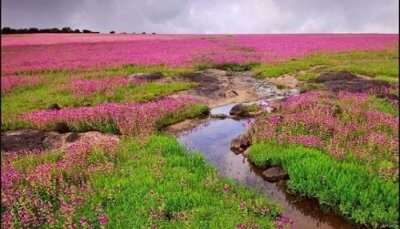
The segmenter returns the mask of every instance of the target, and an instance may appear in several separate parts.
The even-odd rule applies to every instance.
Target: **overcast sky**
[[[399,0],[2,0],[2,26],[19,27],[59,27],[68,26],[81,29],[85,28],[103,32],[114,30],[118,32],[141,32],[174,33],[308,33],[331,32],[343,32],[398,33]]]

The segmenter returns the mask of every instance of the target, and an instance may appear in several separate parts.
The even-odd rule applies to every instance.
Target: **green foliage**
[[[30,154],[23,156],[19,157],[12,161],[13,166],[19,171],[24,173],[25,172],[42,164],[56,162],[61,159],[64,154],[64,152],[60,150],[56,151],[47,152],[42,154]]]
[[[47,81],[39,86],[23,89],[25,90],[16,90],[6,95],[1,97],[2,102],[1,105],[2,115],[1,119],[2,123],[1,129],[6,130],[24,128],[29,128],[28,124],[19,119],[18,115],[29,111],[48,108],[52,104],[57,104],[63,107],[74,107],[86,105],[94,105],[109,102],[143,102],[151,100],[193,87],[192,83],[180,81],[176,81],[168,83],[147,83],[140,85],[129,85],[118,87],[111,93],[96,93],[92,95],[79,97],[72,95],[70,91],[65,88],[68,83],[69,77],[62,72],[55,72],[54,75],[46,75]],[[120,72],[113,72],[116,74]]]
[[[344,215],[361,224],[365,224],[374,227],[386,227],[397,228],[398,218],[399,188],[397,182],[387,181],[373,174],[364,166],[353,160],[338,161],[330,157],[326,154],[318,150],[297,145],[280,145],[270,142],[253,145],[250,149],[249,158],[255,165],[263,167],[271,165],[280,165],[288,172],[290,179],[288,183],[289,188],[310,197],[315,197],[323,204],[336,208]]]
[[[208,106],[201,104],[195,104],[183,108],[177,111],[166,115],[156,122],[156,127],[159,131],[160,130],[165,127],[185,120],[186,119],[192,119],[198,117],[202,117],[208,115],[210,110]]]
[[[357,51],[332,54],[320,53],[307,56],[297,59],[268,64],[262,64],[252,69],[260,78],[271,77],[277,77],[284,74],[293,74],[299,77],[299,79],[305,81],[313,79],[323,71],[348,71],[357,74],[365,75],[379,79],[389,81],[398,81],[399,71],[398,73],[399,66],[397,49],[387,49],[389,50],[377,51]]]
[[[370,106],[371,106],[375,109],[382,112],[397,116],[399,115],[399,110],[398,106],[396,106],[388,101],[387,99],[382,98],[378,98],[375,96],[370,96],[369,101]]]
[[[119,163],[112,174],[93,174],[90,179],[93,191],[86,203],[78,211],[75,217],[77,223],[81,217],[96,225],[97,220],[93,208],[100,205],[109,219],[108,228],[147,228],[151,227],[168,228],[234,228],[240,224],[257,226],[259,228],[273,228],[272,221],[279,212],[278,208],[266,200],[264,196],[249,190],[229,180],[220,177],[215,169],[208,165],[200,154],[186,151],[174,138],[165,136],[153,136],[143,145],[132,139],[125,139],[117,153]],[[264,210],[269,208],[269,214]]]

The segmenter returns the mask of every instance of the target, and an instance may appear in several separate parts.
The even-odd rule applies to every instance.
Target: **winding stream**
[[[308,229],[317,228],[325,229],[352,228],[357,228],[356,226],[331,212],[322,210],[317,201],[299,197],[289,194],[286,189],[285,182],[271,183],[262,178],[261,171],[250,164],[243,154],[235,154],[230,149],[230,144],[233,139],[245,131],[248,127],[250,119],[244,119],[238,120],[230,118],[224,119],[210,119],[193,129],[179,133],[178,136],[179,141],[191,149],[201,151],[207,160],[217,167],[221,175],[231,178],[247,186],[255,188],[283,207],[283,215],[290,218],[293,221],[292,228]],[[211,114],[225,114],[229,115],[229,110],[235,104],[230,104],[212,109]]]

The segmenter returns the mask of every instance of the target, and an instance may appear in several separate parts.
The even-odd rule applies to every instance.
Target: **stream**
[[[318,201],[301,197],[288,193],[285,182],[284,181],[273,183],[264,180],[261,174],[261,170],[256,168],[241,154],[236,154],[231,151],[230,146],[233,139],[246,131],[251,120],[250,118],[237,120],[229,117],[225,119],[210,119],[205,122],[200,124],[193,129],[182,132],[178,134],[178,140],[191,150],[200,151],[210,163],[216,166],[221,175],[235,180],[247,186],[252,187],[263,193],[270,199],[275,202],[283,208],[283,215],[289,218],[293,221],[290,228],[310,229],[314,228],[329,229],[339,229],[356,228],[358,227],[330,211],[324,210],[319,206]],[[224,114],[229,115],[229,111],[235,104],[224,105],[211,110],[211,114]]]

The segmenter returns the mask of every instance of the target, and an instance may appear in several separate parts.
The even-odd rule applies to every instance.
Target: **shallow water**
[[[230,118],[221,120],[212,119],[191,130],[180,133],[178,136],[179,141],[191,149],[199,151],[204,154],[205,158],[211,163],[217,167],[221,175],[232,178],[237,181],[248,186],[253,187],[264,193],[271,199],[283,207],[283,215],[287,216],[293,221],[292,228],[310,229],[315,228],[325,229],[352,228],[358,228],[343,218],[320,208],[317,201],[299,197],[289,194],[286,190],[285,182],[275,183],[271,183],[263,179],[261,175],[261,171],[250,164],[242,154],[235,154],[230,149],[230,144],[232,139],[245,132],[248,126],[250,119],[235,120]],[[229,110],[234,104],[225,105],[211,110],[211,114],[229,114]]]

